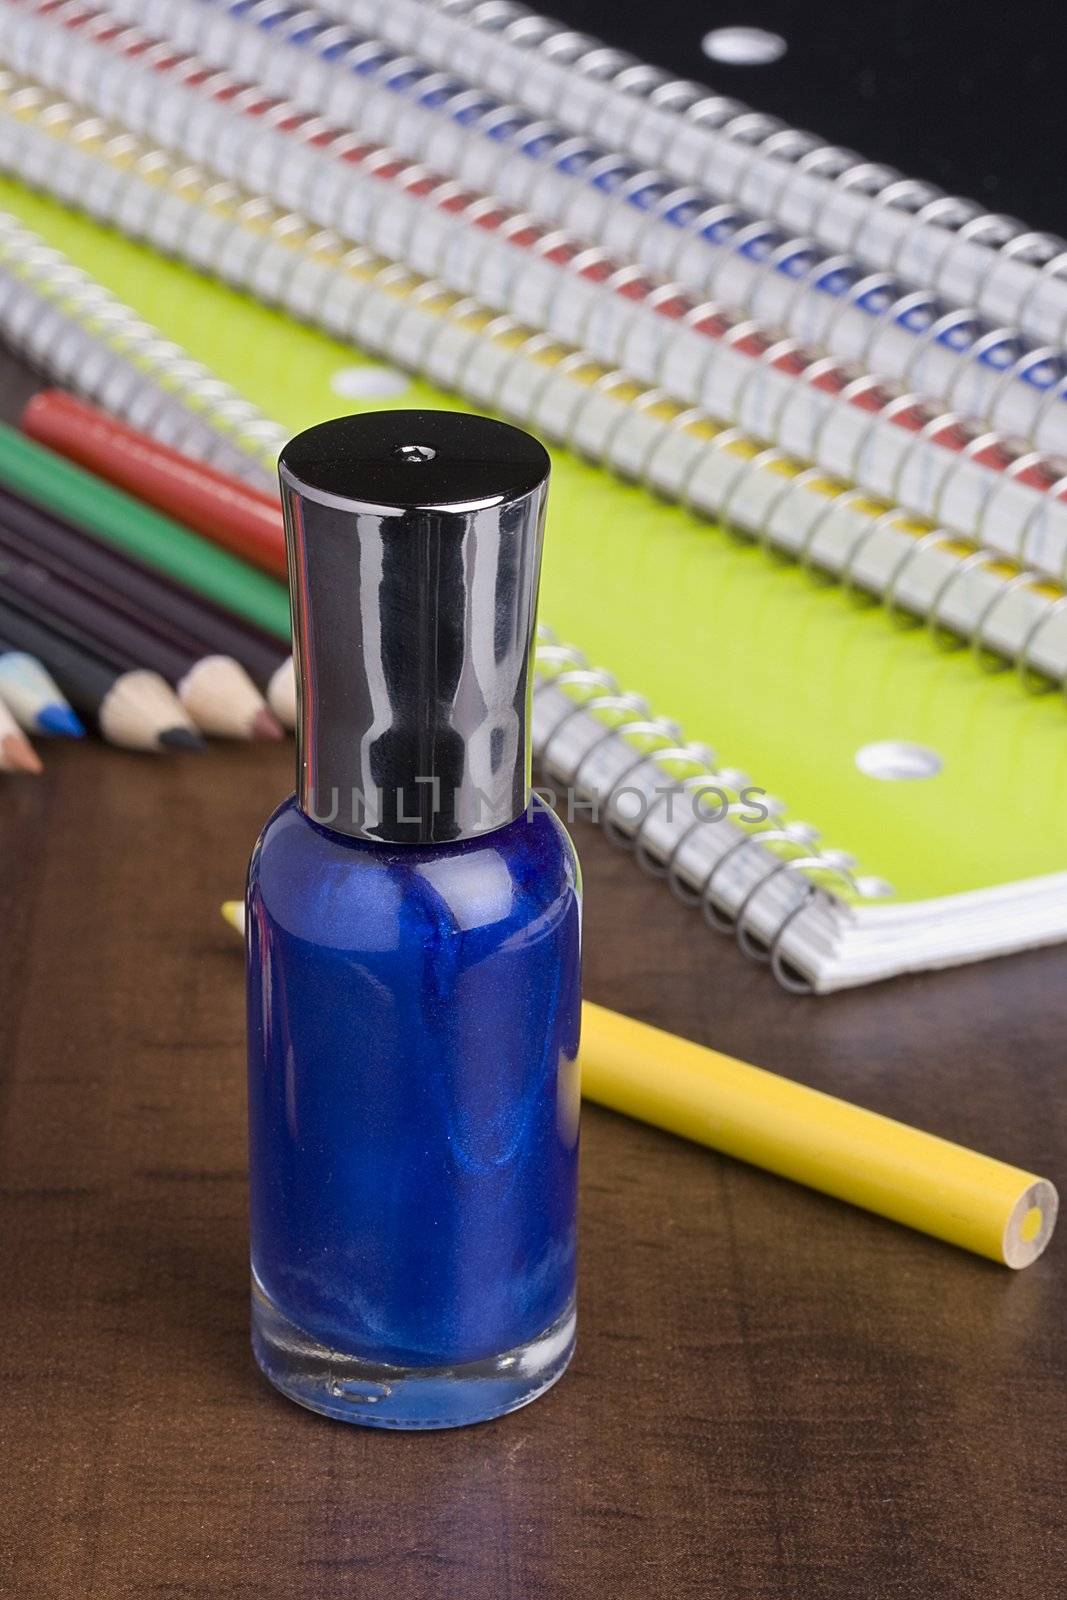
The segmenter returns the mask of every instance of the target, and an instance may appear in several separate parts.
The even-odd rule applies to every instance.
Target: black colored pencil
[[[200,748],[204,743],[169,686],[158,674],[143,669],[121,670],[69,640],[59,636],[27,614],[0,598],[0,648],[26,651],[44,662],[75,709],[87,720],[94,721],[104,738],[117,745],[136,750],[157,751],[167,748]]]
[[[263,692],[277,715],[291,725],[291,659],[275,637],[221,606],[39,506],[33,505],[0,485],[0,530],[12,546],[118,610],[126,611],[145,626],[194,653],[227,655],[238,662]]]
[[[179,699],[197,726],[206,733],[237,738],[281,737],[281,730],[249,676],[231,657],[204,652],[201,646],[175,642],[159,634],[125,610],[119,610],[78,584],[77,575],[66,576],[25,555],[20,540],[0,523],[0,593],[54,632],[121,668],[143,667],[157,672],[174,687]]]

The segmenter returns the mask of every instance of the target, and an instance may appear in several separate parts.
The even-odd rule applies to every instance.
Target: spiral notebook
[[[553,152],[571,146],[544,130],[522,143],[529,119],[501,122],[500,108],[482,100],[475,118],[460,84],[425,98],[426,73],[391,72],[392,54],[348,48],[335,60],[336,32],[305,27],[306,15],[223,0],[175,0],[147,12],[180,43],[201,42],[212,64],[235,61],[235,72],[222,72],[80,0],[8,8],[1,0],[3,58],[41,76],[49,88],[11,77],[3,90],[5,163],[10,168],[192,256],[208,222],[181,230],[154,205],[168,160],[151,141],[170,147],[169,180],[189,196],[183,157],[207,160],[205,191],[219,178],[247,185],[248,196],[307,208],[307,222],[367,244],[492,309],[522,318],[563,345],[578,340],[594,360],[623,368],[680,410],[697,404],[719,427],[741,426],[749,437],[1058,580],[1067,565],[1067,485],[1059,463],[1031,450],[1067,448],[1067,369],[1053,351],[1028,346],[1008,329],[991,330],[968,311],[945,312],[931,293],[897,294],[888,280],[819,257],[804,240],[792,248],[733,214],[692,232],[708,210],[691,197],[685,219],[631,205],[627,185],[600,188],[602,161],[561,173]],[[732,315],[661,279],[680,270],[693,259],[690,280],[744,311]],[[259,71],[277,90],[294,81],[303,106],[337,108],[330,124],[250,83]],[[397,140],[408,161],[344,131],[358,112],[360,123]],[[496,186],[492,200],[416,164],[421,154],[462,179]],[[565,237],[553,225],[574,215],[589,237]],[[67,105],[56,90],[76,93],[81,103]],[[101,125],[97,112],[124,120]],[[620,248],[614,262],[601,245]]]
[[[974,653],[944,650],[928,631],[902,628],[885,612],[580,461],[556,449],[541,616],[584,654],[546,640],[539,651],[534,723],[539,756],[553,781],[599,801],[603,820],[684,898],[700,897],[712,922],[730,922],[749,954],[773,961],[780,978],[822,991],[1057,940],[1067,935],[1067,823],[1060,800],[1067,767],[1062,699],[1029,694],[1017,675],[988,672]],[[363,358],[355,350],[217,285],[5,181],[0,204],[80,264],[179,347],[151,358],[183,368],[186,351],[289,430],[366,405],[458,405],[454,397]],[[694,820],[684,801],[701,785],[722,791],[729,814]],[[46,318],[23,322],[24,346],[47,366]],[[272,429],[255,444],[255,417],[242,414],[244,448],[264,461]],[[33,270],[38,293],[50,269],[38,256]],[[111,372],[111,402],[121,406],[123,387]],[[770,817],[753,817],[752,789]],[[658,791],[665,788],[681,797],[671,809]],[[931,776],[893,779],[910,766]],[[112,339],[125,333],[109,312]]]

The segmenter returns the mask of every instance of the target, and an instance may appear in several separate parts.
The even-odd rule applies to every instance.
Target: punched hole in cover
[[[887,740],[865,744],[855,754],[855,764],[864,775],[883,781],[913,781],[931,778],[942,772],[944,761],[937,751],[914,742],[899,740]]]
[[[702,50],[708,58],[721,64],[745,66],[766,65],[778,60],[786,53],[787,45],[785,39],[772,31],[750,26],[725,26],[709,31],[702,40]]]
[[[411,379],[407,373],[385,366],[369,364],[342,368],[331,376],[330,385],[334,392],[343,398],[392,398],[403,394],[411,387]]]

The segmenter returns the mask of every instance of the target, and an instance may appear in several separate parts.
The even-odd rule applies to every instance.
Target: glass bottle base
[[[496,1418],[532,1402],[554,1384],[567,1368],[575,1345],[576,1314],[573,1300],[559,1319],[530,1342],[481,1361],[441,1368],[402,1367],[359,1359],[320,1344],[281,1313],[253,1277],[252,1292],[252,1346],[257,1363],[268,1380],[291,1401],[331,1418],[368,1427],[419,1430],[457,1427]]]

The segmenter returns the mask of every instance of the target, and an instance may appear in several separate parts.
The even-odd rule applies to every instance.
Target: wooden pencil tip
[[[264,707],[253,716],[251,727],[253,738],[277,741],[284,738],[284,731],[278,719],[268,707]]]
[[[20,732],[12,732],[0,739],[0,768],[34,774],[40,774],[43,770],[43,765],[32,745]]]

